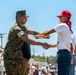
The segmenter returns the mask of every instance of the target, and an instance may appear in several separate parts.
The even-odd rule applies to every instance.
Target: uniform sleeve
[[[19,38],[20,37],[25,34],[23,31],[19,31],[17,34]]]
[[[55,27],[54,28],[57,33],[63,33],[61,32],[66,31],[67,27],[66,25],[59,25]]]
[[[19,27],[18,26],[15,30],[15,34],[19,37],[20,37],[25,34],[23,30]]]

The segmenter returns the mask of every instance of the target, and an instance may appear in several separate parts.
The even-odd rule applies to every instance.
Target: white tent
[[[4,51],[4,49],[0,48],[1,51]]]

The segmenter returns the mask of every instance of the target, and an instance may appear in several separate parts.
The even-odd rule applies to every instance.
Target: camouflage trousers
[[[19,61],[20,60],[15,59],[17,60],[12,59],[8,60],[9,59],[4,59],[4,63],[6,72],[6,75],[28,75],[29,71],[29,64],[27,59],[23,58],[20,64]]]

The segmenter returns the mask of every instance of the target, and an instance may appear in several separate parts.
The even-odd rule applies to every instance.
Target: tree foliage
[[[49,65],[50,63],[54,65],[55,64],[58,62],[55,60],[57,60],[57,56],[45,56],[47,57],[43,56],[39,56],[41,55],[33,56],[32,54],[32,58],[36,61],[45,62],[47,62]]]

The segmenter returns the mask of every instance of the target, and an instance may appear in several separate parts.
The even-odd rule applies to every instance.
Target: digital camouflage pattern
[[[4,63],[6,71],[6,74],[9,75],[20,75],[19,72],[19,65],[23,59],[23,55],[21,50],[22,44],[23,46],[23,41],[19,38],[17,34],[21,31],[24,31],[25,33],[26,29],[25,27],[20,28],[22,27],[19,27],[19,26],[16,22],[10,29],[8,36],[8,40],[5,47],[4,52]]]

